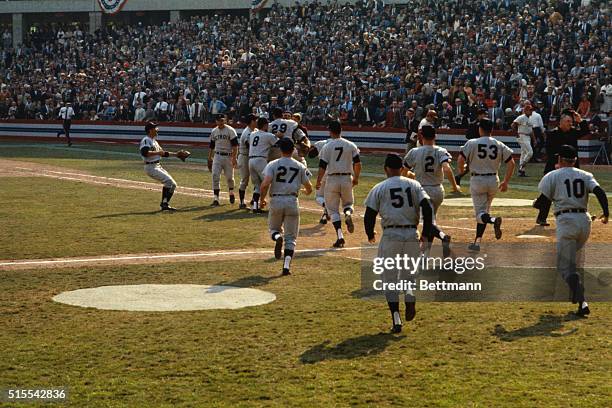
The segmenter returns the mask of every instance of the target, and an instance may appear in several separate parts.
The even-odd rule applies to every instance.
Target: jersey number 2
[[[434,171],[434,161],[435,163],[434,157],[430,156],[427,156],[425,159],[425,164],[424,168],[425,172],[433,173]]]
[[[394,208],[402,208],[405,202],[403,197],[401,193],[402,193],[402,188],[393,188],[389,190],[391,199],[391,203]],[[413,202],[411,194],[411,188],[409,187],[405,189],[408,205],[410,207],[414,207]]]

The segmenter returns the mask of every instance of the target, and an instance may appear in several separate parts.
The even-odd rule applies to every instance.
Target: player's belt
[[[393,225],[389,226],[384,226],[383,229],[416,229],[417,227],[417,225]]]
[[[145,162],[145,164],[156,164],[160,162],[160,160],[155,160],[157,161]]]
[[[249,156],[249,159],[254,158],[266,158],[267,160],[267,156]]]
[[[337,175],[352,175],[352,173],[331,173],[333,174],[328,174],[332,176]]]
[[[586,209],[578,208],[573,208],[575,209],[571,209],[561,210],[554,213],[555,216],[558,216],[565,213],[586,213],[587,211]]]
[[[215,154],[223,156],[230,156],[231,154],[232,153],[219,152],[215,152]]]
[[[495,176],[498,174],[496,173],[471,173],[471,176]]]
[[[277,193],[279,194],[271,194],[272,197],[281,196],[292,196],[297,197],[297,194],[295,193],[291,193],[283,194]]]

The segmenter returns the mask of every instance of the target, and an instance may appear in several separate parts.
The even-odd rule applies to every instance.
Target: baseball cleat
[[[216,207],[220,205],[218,200],[214,200],[211,205],[211,207]]]
[[[289,269],[287,268],[283,268],[282,272],[282,276],[287,276],[291,275],[291,273]]]
[[[396,334],[401,333],[402,329],[402,325],[400,324],[394,324],[391,329],[391,333],[392,333]]]
[[[540,219],[536,220],[536,224],[540,226],[547,227],[545,226],[550,226],[550,224],[545,220],[538,220]]]
[[[443,258],[447,258],[450,257],[451,253],[450,245],[451,239],[452,238],[448,235],[446,235],[442,240]]]
[[[480,251],[480,245],[476,243],[473,243],[468,246],[468,250],[477,252]]]
[[[501,239],[502,235],[501,225],[502,223],[502,217],[496,217],[494,224],[494,227],[495,237],[497,240]]]
[[[279,260],[282,258],[282,252],[283,238],[284,237],[280,236],[279,237],[275,242],[274,254],[276,259]]]
[[[252,213],[258,214],[262,214],[265,212],[262,209],[259,208],[251,210],[254,212]]]
[[[320,219],[319,223],[323,225],[327,224],[328,221],[325,215],[322,215]]]
[[[334,248],[343,248],[345,244],[345,240],[342,238],[341,238],[337,240],[333,245]]]
[[[235,202],[235,196],[234,194],[230,194],[229,196],[229,200],[230,204],[234,204]]]
[[[165,205],[161,205],[161,211],[167,211],[172,212],[176,211],[176,208],[172,207],[167,204]]]
[[[590,310],[587,303],[586,302],[582,302],[584,303],[579,304],[578,311],[577,309],[576,315],[583,317],[590,314]]]
[[[354,226],[354,224],[352,218],[350,214],[346,214],[345,217],[345,221],[349,233],[353,233],[355,229]]]
[[[527,177],[526,172],[523,170],[519,170],[518,172],[518,176],[521,177]]]
[[[406,321],[411,321],[415,318],[416,314],[416,311],[415,302],[406,302],[406,306],[405,317]]]
[[[239,205],[239,209],[247,209],[247,205],[243,203]]]

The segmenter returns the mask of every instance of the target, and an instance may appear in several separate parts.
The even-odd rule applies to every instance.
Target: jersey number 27
[[[299,171],[297,168],[291,167],[289,169],[293,174],[288,181],[284,178],[287,174],[288,173],[288,169],[287,168],[283,166],[279,166],[278,168],[278,172],[276,177],[276,181],[286,183],[284,182],[291,183],[292,183],[296,176],[298,175]]]

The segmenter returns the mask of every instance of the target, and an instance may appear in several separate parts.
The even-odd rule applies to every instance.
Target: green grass
[[[70,386],[70,406],[348,406],[414,406],[457,407],[608,406],[612,373],[609,355],[611,304],[596,304],[591,318],[577,321],[566,316],[568,304],[514,303],[419,303],[417,319],[399,337],[386,334],[389,318],[385,303],[357,299],[351,295],[359,286],[358,262],[329,257],[297,258],[292,278],[277,278],[267,261],[246,264],[236,261],[3,272],[0,284],[0,312],[4,322],[0,337],[0,383],[4,386]],[[268,305],[237,310],[164,313],[136,313],[77,308],[52,302],[49,298],[62,291],[105,284],[171,283],[222,284],[255,287],[275,293],[278,300]]]

